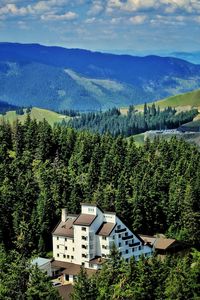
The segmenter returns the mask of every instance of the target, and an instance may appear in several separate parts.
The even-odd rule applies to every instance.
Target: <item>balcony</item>
[[[133,235],[128,236],[122,237],[122,240],[126,240],[134,238],[133,237]]]
[[[129,247],[133,247],[141,245],[140,244],[140,242],[135,242],[137,243],[131,243],[130,242]]]
[[[115,233],[121,233],[126,231],[126,228],[121,228],[123,229],[117,229],[116,228]]]

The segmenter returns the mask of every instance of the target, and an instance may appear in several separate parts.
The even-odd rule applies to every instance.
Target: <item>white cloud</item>
[[[196,16],[194,19],[195,22],[200,23],[200,16]]]
[[[8,4],[0,8],[0,15],[27,15],[25,14],[29,13],[29,9],[25,7],[21,7],[19,8],[14,4]]]
[[[112,8],[110,9],[117,8],[126,11],[137,11],[143,9],[151,8],[155,8],[158,6],[159,2],[159,0],[158,1],[154,0],[127,0],[126,2],[119,0],[108,0],[108,8]]]
[[[85,20],[85,23],[88,24],[94,23],[96,20],[96,18],[94,17],[90,18],[89,18]]]
[[[58,21],[56,20],[65,21],[69,21],[74,20],[78,18],[78,14],[77,14],[74,12],[69,11],[64,14],[45,14],[41,16],[41,19],[45,21]]]
[[[22,21],[18,21],[17,23],[20,29],[27,30],[29,29],[29,26],[25,23],[27,22]]]
[[[183,10],[188,13],[194,13],[198,11],[200,11],[200,1],[198,0],[129,0],[125,1],[121,0],[107,0],[107,11],[111,12],[115,9],[119,9],[124,11],[131,12],[145,10],[151,9],[154,10],[158,10],[162,12],[169,13],[173,13],[178,10]]]
[[[143,24],[147,18],[145,15],[137,15],[135,16],[134,16],[130,18],[129,17],[129,21],[133,24],[140,25],[138,24]]]
[[[87,14],[90,16],[97,15],[102,12],[104,8],[101,1],[93,1],[92,5],[89,10]]]

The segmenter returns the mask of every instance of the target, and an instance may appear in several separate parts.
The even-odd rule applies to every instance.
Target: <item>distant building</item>
[[[140,235],[140,237],[144,242],[145,244],[150,246],[150,248],[151,246],[154,252],[155,250],[157,254],[161,255],[174,254],[188,247],[182,242],[178,241],[177,240],[163,237],[156,236]]]
[[[153,249],[152,245],[145,244],[144,240],[138,235],[129,229],[116,213],[108,212],[104,212],[98,205],[83,203],[81,206],[81,215],[71,215],[67,213],[66,209],[62,209],[62,216],[61,221],[57,226],[53,232],[53,252],[54,260],[52,264],[53,272],[55,274],[61,270],[65,277],[65,280],[73,281],[75,276],[79,273],[81,264],[83,265],[89,275],[93,273],[101,267],[101,265],[108,257],[114,243],[122,256],[127,262],[133,255],[137,261],[141,255],[148,257],[152,255]]]
[[[48,259],[40,257],[38,257],[36,258],[31,261],[31,265],[37,265],[38,268],[49,276],[51,277],[52,275],[51,267],[51,263],[52,259]]]

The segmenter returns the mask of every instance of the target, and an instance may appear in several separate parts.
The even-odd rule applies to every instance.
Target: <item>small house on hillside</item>
[[[186,245],[181,242],[174,239],[171,239],[163,237],[152,236],[144,235],[140,235],[145,244],[151,246],[154,251],[156,251],[157,254],[162,255],[170,254],[174,254],[184,249]]]
[[[37,266],[40,270],[44,272],[50,277],[52,276],[51,267],[51,263],[52,259],[42,258],[43,257],[38,257],[36,258],[31,261],[31,265],[37,265]]]

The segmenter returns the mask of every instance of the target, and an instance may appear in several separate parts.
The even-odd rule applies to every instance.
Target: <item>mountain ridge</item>
[[[181,59],[151,55],[140,57],[128,55],[119,55],[81,49],[71,49],[55,46],[45,46],[38,44],[0,43],[0,98],[14,105],[25,106],[37,106],[43,108],[58,110],[65,109],[88,110],[102,110],[110,108],[114,106],[126,106],[160,99],[175,94],[197,89],[200,85],[200,65],[195,65]]]

